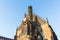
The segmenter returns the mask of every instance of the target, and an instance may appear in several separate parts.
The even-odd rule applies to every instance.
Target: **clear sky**
[[[59,24],[60,20],[60,0],[0,0],[0,36],[2,36],[10,38],[14,38],[14,37],[16,30],[17,26],[21,26],[20,25],[24,16],[24,13],[26,13],[27,15],[28,11],[28,7],[30,4],[33,8],[33,13],[34,13],[42,17],[42,18],[46,18],[47,17],[50,25],[51,25],[57,36],[59,40],[60,40],[60,22]]]

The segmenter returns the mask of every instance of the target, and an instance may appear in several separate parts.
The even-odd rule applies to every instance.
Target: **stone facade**
[[[38,15],[33,14],[32,10],[32,6],[29,6],[28,9],[28,15],[25,14],[24,18],[22,22],[22,23],[18,29],[17,27],[15,38],[14,36],[15,40],[58,40],[56,34],[55,33],[49,24],[48,20],[46,19],[47,20],[40,18],[42,17],[36,16]]]

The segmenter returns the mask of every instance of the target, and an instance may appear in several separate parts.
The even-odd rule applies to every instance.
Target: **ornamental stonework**
[[[32,6],[28,6],[28,14],[26,15],[25,13],[24,18],[22,21],[22,24],[18,27],[20,28],[17,28],[15,37],[13,38],[16,40],[58,40],[56,35],[49,23],[48,20],[49,19],[43,19],[40,17],[34,14],[32,10]]]

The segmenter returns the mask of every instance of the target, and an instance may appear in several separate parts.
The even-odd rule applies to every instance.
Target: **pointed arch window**
[[[26,34],[30,35],[30,27],[28,25],[28,31],[27,29],[28,33]]]

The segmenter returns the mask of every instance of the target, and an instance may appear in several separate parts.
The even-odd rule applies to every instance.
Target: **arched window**
[[[28,25],[28,29],[27,32],[28,30],[27,34],[30,35],[30,27]]]

